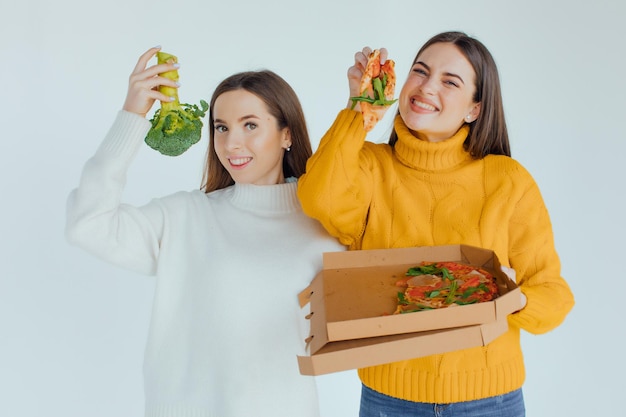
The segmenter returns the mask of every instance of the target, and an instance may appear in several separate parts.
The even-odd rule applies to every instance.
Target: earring
[[[287,147],[286,150],[288,153],[291,149],[291,147]]]

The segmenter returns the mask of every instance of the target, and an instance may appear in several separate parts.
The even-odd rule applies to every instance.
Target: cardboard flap
[[[506,293],[506,295],[499,298],[495,300],[496,316],[497,319],[505,319],[508,315],[518,311],[522,308],[521,301],[521,291],[519,288],[515,288]]]
[[[312,284],[308,286],[298,294],[298,298],[300,307],[302,308],[307,305],[310,301],[310,300],[312,293]]]
[[[311,298],[316,291],[322,292],[323,288],[323,283],[321,278],[322,272],[319,272],[316,276],[306,288],[301,291],[298,295],[299,304],[301,308],[308,304],[311,300]]]
[[[464,262],[489,269],[500,269],[499,265],[494,265],[494,257],[492,252],[476,247],[464,245],[460,245],[459,248],[461,252],[461,258]]]
[[[353,268],[367,268],[375,266],[395,264],[405,264],[407,260],[416,255],[424,259],[427,258],[434,261],[441,260],[458,259],[461,245],[444,245],[435,247],[431,246],[416,247],[396,248],[392,250],[386,249],[379,249],[339,252],[329,252],[323,254],[323,259],[324,269]]]
[[[310,303],[310,312],[305,318],[309,320],[310,326],[309,336],[305,339],[306,346],[306,350],[313,353],[320,349],[328,341],[328,337],[326,325],[326,312],[322,301],[324,297],[324,284],[322,272],[320,272],[313,280],[307,288],[300,292],[298,296],[301,308]]]
[[[499,319],[494,322],[481,325],[481,333],[483,340],[483,345],[486,345],[490,343],[502,334],[508,331],[508,321],[506,317]]]
[[[484,336],[481,332],[481,326],[475,325],[450,329],[443,331],[430,331],[407,334],[334,342],[327,344],[315,354],[311,356],[297,356],[300,373],[304,375],[319,375],[376,365],[430,355],[436,353],[442,353],[454,350],[483,345]]]

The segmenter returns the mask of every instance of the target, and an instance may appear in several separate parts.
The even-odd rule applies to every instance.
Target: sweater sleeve
[[[154,226],[159,224],[159,211],[156,207],[144,210],[119,202],[126,182],[127,171],[150,127],[150,123],[145,119],[132,113],[120,111],[105,138],[94,155],[85,164],[78,187],[71,192],[67,200],[65,234],[68,242],[84,249],[105,261],[145,274],[155,274],[159,243],[158,232]],[[152,213],[152,221],[147,213]]]
[[[363,120],[360,112],[344,109],[338,115],[333,124],[321,140],[319,147],[307,163],[306,172],[298,181],[298,195],[305,213],[319,221],[331,235],[339,239],[341,243],[357,250],[364,231],[372,192],[372,183],[363,149],[366,133],[363,127]]]
[[[527,298],[527,303],[524,308],[509,317],[513,324],[533,334],[541,334],[552,330],[562,323],[574,304],[574,297],[568,284],[561,275],[561,264],[555,248],[551,223],[548,212],[536,183],[526,171],[520,167],[521,172],[526,178],[526,189],[517,202],[509,226],[509,260],[516,273],[520,288]]]

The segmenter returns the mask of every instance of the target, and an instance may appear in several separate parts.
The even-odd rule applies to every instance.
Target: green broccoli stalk
[[[209,108],[207,101],[200,100],[200,106],[180,103],[177,89],[166,86],[160,86],[159,91],[164,94],[175,99],[169,102],[161,102],[161,107],[156,110],[151,120],[152,126],[145,139],[146,144],[164,155],[179,156],[200,140],[203,123],[201,119]],[[163,52],[157,52],[158,64],[177,62],[177,57]],[[159,75],[175,81],[179,79],[178,70],[165,72]]]

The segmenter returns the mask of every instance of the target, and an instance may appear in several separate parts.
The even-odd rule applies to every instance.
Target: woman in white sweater
[[[157,90],[160,85],[177,88],[177,83],[157,75],[178,68],[172,64],[147,65],[159,47],[144,52],[131,76],[125,104],[93,157],[86,162],[78,188],[72,191],[68,199],[66,236],[70,242],[105,260],[125,268],[156,276],[156,291],[144,363],[146,417],[315,416],[319,415],[315,379],[299,374],[296,355],[305,354],[303,320],[296,297],[322,267],[322,253],[345,249],[316,222],[302,213],[296,194],[296,180],[304,171],[311,148],[301,105],[293,90],[282,78],[269,71],[245,72],[228,77],[217,88],[209,104],[209,144],[202,189],[175,193],[137,207],[120,202],[128,169],[152,124],[145,117],[156,100],[171,100]]]

